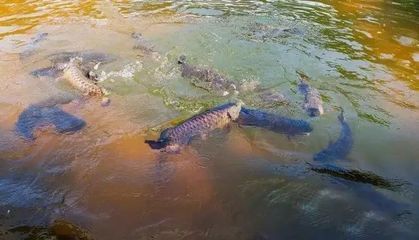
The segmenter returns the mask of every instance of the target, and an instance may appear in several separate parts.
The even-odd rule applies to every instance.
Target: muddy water
[[[342,239],[374,238],[387,239],[417,239],[419,223],[418,187],[419,97],[419,5],[414,1],[211,1],[168,1],[162,2],[112,1],[1,1],[0,10],[0,239],[40,238],[52,231],[39,231],[35,229],[47,229],[56,220],[68,221],[87,231],[93,239],[252,239],[313,238],[324,237]],[[100,84],[110,90],[111,106],[100,107],[100,99],[76,100],[62,106],[64,110],[86,121],[87,126],[78,133],[59,135],[49,127],[38,131],[34,142],[25,141],[16,135],[14,125],[22,111],[30,105],[52,97],[78,96],[70,86],[53,78],[31,76],[29,72],[50,65],[48,55],[67,51],[93,51],[114,55],[118,60],[99,66]],[[193,141],[191,146],[179,154],[167,155],[150,150],[143,140],[157,137],[160,129],[180,121],[208,107],[238,98],[248,105],[311,121],[314,129],[310,136],[289,137],[260,129],[234,127],[215,133],[205,141]],[[354,134],[354,147],[348,159],[339,163],[348,168],[371,172],[382,177],[404,183],[398,189],[389,189],[308,171],[305,161],[310,161],[311,155],[324,147],[340,133],[336,116],[341,106]],[[196,87],[181,77],[176,58],[185,53],[190,63],[212,67],[237,82],[256,80],[262,87],[283,93],[289,104],[271,104],[262,102],[254,92],[241,92],[236,96],[220,96]],[[296,91],[297,70],[305,72],[322,95],[326,113],[318,118],[309,119],[300,105],[302,98]],[[131,32],[141,32],[153,51],[135,50]],[[32,44],[31,38],[43,32],[49,33],[44,40]],[[269,35],[271,29],[296,29],[285,34]]]

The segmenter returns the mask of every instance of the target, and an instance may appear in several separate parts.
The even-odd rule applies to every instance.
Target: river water
[[[308,1],[304,0],[258,1],[60,1],[54,0],[34,1],[0,0],[0,239],[49,239],[51,224],[57,219],[79,226],[87,235],[79,239],[414,239],[419,239],[419,109],[419,4],[416,0],[372,1]],[[59,134],[48,128],[36,132],[36,141],[25,141],[16,134],[15,125],[20,113],[28,106],[51,97],[59,98],[73,92],[70,87],[51,77],[33,77],[29,72],[50,65],[48,55],[68,51],[92,51],[115,55],[116,61],[99,67],[100,84],[110,90],[111,105],[102,108],[98,99],[71,102],[62,106],[64,110],[86,121],[86,128],[72,134]],[[314,129],[310,135],[291,137],[255,128],[233,126],[208,137],[205,141],[195,140],[182,153],[169,155],[151,150],[143,140],[157,138],[160,130],[208,108],[238,98],[247,105],[310,121]],[[348,168],[372,173],[400,184],[395,189],[309,171],[306,161],[339,135],[340,127],[336,117],[342,107],[354,137],[354,146],[348,158],[339,163]],[[263,104],[252,91],[223,97],[196,87],[181,76],[177,60],[184,53],[190,63],[213,68],[239,83],[255,81],[265,88],[281,92],[289,104]],[[297,93],[297,71],[302,71],[311,78],[311,84],[318,89],[324,102],[325,115],[309,119],[301,107],[302,97]],[[140,32],[153,52],[133,48],[132,32]],[[34,43],[31,39],[39,33],[48,33],[45,39]],[[293,29],[282,34],[269,36],[272,29]]]

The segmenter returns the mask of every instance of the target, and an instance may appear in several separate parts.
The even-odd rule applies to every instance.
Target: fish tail
[[[165,147],[167,145],[164,142],[151,140],[145,140],[145,143],[149,144],[149,146],[153,149],[161,149]]]

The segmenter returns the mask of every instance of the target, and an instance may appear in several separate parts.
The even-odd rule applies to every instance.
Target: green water
[[[414,1],[166,1],[83,1],[77,4],[70,1],[4,1],[0,7],[0,239],[47,239],[48,235],[55,234],[54,220],[63,220],[77,225],[95,239],[417,239],[419,235],[418,175],[419,171],[419,93],[419,5]],[[46,56],[56,52],[92,50],[117,56],[117,61],[99,66],[100,84],[110,90],[111,106],[104,108],[94,99],[64,105],[63,109],[85,120],[88,126],[78,133],[61,135],[49,130],[38,131],[35,142],[28,143],[17,136],[13,127],[21,112],[31,104],[73,92],[69,86],[52,78],[31,76],[28,72],[51,65]],[[181,153],[168,156],[150,149],[143,140],[157,138],[160,130],[218,104],[237,99],[241,100],[249,107],[261,108],[295,118],[307,119],[315,129],[310,135],[292,137],[256,128],[232,126],[229,130],[217,132],[204,141],[196,140]],[[353,132],[354,146],[348,158],[336,164],[346,168],[369,172],[403,185],[395,188],[372,185],[310,171],[305,162],[339,136],[340,127],[337,118],[340,108],[344,109],[346,118]],[[266,89],[283,94],[287,101],[274,104],[262,101],[258,91],[243,91],[225,96],[193,86],[188,78],[182,78],[177,59],[184,54],[190,64],[213,69],[227,76],[239,86],[244,82],[256,81],[261,89]],[[297,92],[297,70],[311,77],[310,84],[320,91],[326,113],[320,117],[309,118],[302,108],[303,97]],[[135,44],[130,35],[135,31],[141,33],[155,52],[150,54],[132,48]],[[49,32],[45,40],[30,46],[30,38],[41,32]],[[268,34],[274,29],[294,29],[284,34]],[[25,57],[20,56],[25,51],[31,53]]]

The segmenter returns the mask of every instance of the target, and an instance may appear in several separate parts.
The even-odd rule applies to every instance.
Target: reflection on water
[[[415,1],[221,1],[0,1],[0,239],[28,239],[78,235],[82,239],[222,239],[343,238],[417,239],[419,217],[418,190],[419,94],[419,18],[419,4]],[[309,136],[287,136],[261,128],[242,128],[235,125],[228,130],[216,132],[204,141],[193,141],[190,148],[178,154],[168,155],[150,150],[143,140],[157,138],[160,130],[182,121],[195,113],[233,99],[240,99],[253,108],[262,108],[290,117],[308,120],[300,104],[302,100],[298,92],[296,71],[303,71],[311,78],[310,84],[320,91],[326,113],[321,117],[309,120],[314,130]],[[101,108],[99,99],[83,99],[67,83],[54,79],[62,73],[55,68],[54,75],[32,76],[30,72],[54,68],[52,56],[64,56],[71,51],[87,56],[93,52],[117,60],[95,66],[100,84],[110,91],[111,105]],[[61,105],[62,110],[87,123],[80,131],[62,134],[49,127],[37,129],[35,141],[24,140],[15,133],[15,125],[21,113],[29,106],[53,98],[60,102],[69,97],[74,100]],[[257,83],[260,89],[223,96],[194,87],[188,79],[182,78],[177,60],[184,53],[190,64],[213,69],[231,79],[238,86],[246,82]],[[348,158],[336,163],[343,169],[358,169],[353,171],[331,172],[328,168],[312,171],[306,166],[312,156],[340,134],[336,118],[341,106],[354,135],[354,147]],[[274,104],[260,94],[267,89],[281,98],[281,104]],[[144,39],[132,38],[132,32],[141,33]],[[401,180],[395,183],[387,179]]]

